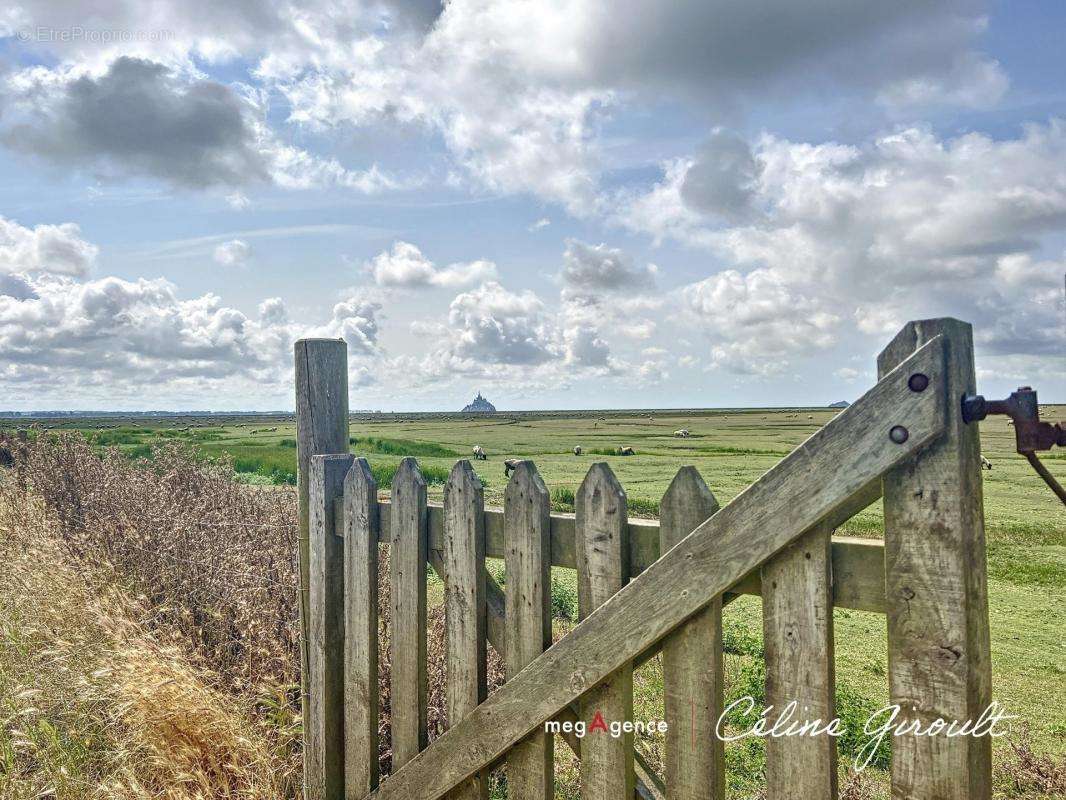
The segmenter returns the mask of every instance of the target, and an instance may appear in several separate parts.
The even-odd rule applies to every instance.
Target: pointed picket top
[[[595,462],[589,469],[578,490],[575,500],[575,505],[578,510],[585,502],[593,502],[598,491],[602,502],[606,504],[607,513],[612,513],[611,509],[626,509],[626,494],[622,486],[607,462]]]
[[[457,501],[461,498],[477,497],[479,494],[483,495],[483,487],[480,479],[469,460],[464,459],[456,462],[451,471],[445,485],[444,492],[445,498],[453,497]]]
[[[371,471],[370,466],[366,458],[358,457],[353,462],[344,479],[344,491],[346,497],[372,498],[376,500],[378,488],[376,481]],[[360,507],[369,504],[362,500]]]
[[[680,468],[663,497],[660,506],[660,524],[661,552],[665,553],[720,509],[720,505],[697,469],[693,466],[688,465]]]
[[[426,488],[426,482],[421,472],[416,459],[408,456],[402,459],[392,481],[392,491],[394,495],[399,492],[423,490]]]
[[[575,539],[578,580],[579,618],[582,619],[605,602],[628,581],[630,561],[626,493],[607,463],[599,462],[591,466],[575,497],[576,523],[576,535]]]
[[[529,497],[532,503],[534,498],[550,497],[547,487],[532,460],[522,460],[515,467],[505,489],[505,501],[514,502],[521,497]]]

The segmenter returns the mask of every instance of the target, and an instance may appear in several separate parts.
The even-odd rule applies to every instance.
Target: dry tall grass
[[[159,628],[174,632],[237,692],[259,691],[264,684],[298,684],[297,670],[299,638],[296,605],[296,498],[292,490],[251,490],[233,481],[229,465],[204,463],[182,444],[166,443],[155,449],[152,460],[133,462],[114,450],[100,454],[77,433],[45,434],[5,443],[15,457],[5,489],[40,499],[56,521],[58,534],[74,556],[112,571],[118,582],[141,599]]]
[[[187,800],[206,798],[265,800],[291,794],[292,770],[277,770],[271,737],[232,713],[232,700],[214,686],[214,674],[193,667],[181,649],[162,641],[141,622],[143,608],[116,589],[110,589],[82,563],[74,563],[60,542],[53,518],[40,503],[11,504],[7,495],[0,502],[0,726],[0,796],[14,800],[45,797]]]
[[[0,503],[9,508],[36,508],[48,521],[49,532],[69,560],[90,566],[100,588],[116,586],[136,599],[140,623],[210,678],[218,690],[235,700],[231,713],[257,723],[270,739],[271,770],[284,777],[285,796],[296,796],[300,769],[299,648],[296,553],[296,499],[294,490],[252,488],[234,482],[231,465],[205,463],[184,445],[167,442],[154,450],[152,459],[132,462],[117,451],[100,452],[75,433],[40,433],[22,438],[0,435],[0,447],[14,456],[0,483]],[[447,726],[444,705],[445,654],[443,607],[429,610],[429,722],[431,739]],[[388,548],[381,555],[381,766],[384,775],[391,769],[389,663]],[[493,686],[502,680],[498,659],[493,656],[489,666]]]

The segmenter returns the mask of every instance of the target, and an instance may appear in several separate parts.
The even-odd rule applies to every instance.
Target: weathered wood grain
[[[834,800],[837,796],[837,750],[835,738],[823,730],[835,717],[834,643],[831,592],[830,528],[819,525],[785,548],[762,567],[763,616],[766,675],[766,704],[774,707],[774,719],[794,704],[791,722],[799,726],[814,725],[822,729],[812,734],[766,738],[767,800],[790,800],[798,796],[810,800]]]
[[[505,599],[503,591],[491,576],[486,573],[487,640],[501,656],[505,650]],[[665,786],[655,771],[642,755],[634,748],[634,769],[636,776],[636,783],[634,795],[635,800],[665,800]],[[429,553],[429,563],[436,572],[442,576],[446,573],[442,551],[434,549],[431,542]],[[577,704],[573,703],[556,716],[559,721],[577,722],[578,718]],[[562,733],[563,739],[576,755],[580,756],[580,740],[572,734]]]
[[[484,502],[481,482],[468,461],[460,460],[452,469],[444,491],[444,546],[443,550],[446,628],[446,708],[449,725],[454,725],[475,708],[487,695],[486,668],[486,573],[484,561]],[[480,773],[476,773],[454,789],[448,796],[456,800],[485,800],[488,796],[488,780]]]
[[[834,586],[834,604],[839,607],[881,613],[885,612],[883,543],[879,540],[842,537],[833,540]],[[659,557],[659,522],[652,520],[629,519],[631,579],[641,573]],[[576,558],[573,554],[574,515],[551,514],[552,566],[576,568]],[[486,542],[486,557],[503,559],[504,555],[503,512],[497,508],[487,508],[485,512]],[[880,479],[876,481],[877,492],[872,494],[865,490],[839,509],[827,524],[840,525],[880,497]],[[731,586],[725,598],[725,604],[736,594],[760,595],[760,572],[756,569]],[[429,505],[430,550],[442,550],[443,513],[441,505]],[[387,500],[380,503],[383,531],[387,531],[390,504]],[[639,546],[633,543],[635,537],[642,542]]]
[[[665,747],[665,784],[667,800],[725,800],[724,742],[716,735],[716,724],[723,711],[722,600],[720,596],[714,598],[704,609],[664,639],[662,646],[665,720],[668,724]],[[718,511],[720,505],[694,466],[685,466],[678,471],[660,503],[661,551],[666,552]]]
[[[309,796],[318,799],[341,797],[344,789],[344,651],[345,635],[344,602],[344,541],[341,530],[336,527],[335,506],[337,499],[343,497],[345,476],[353,460],[350,455],[317,455],[311,459],[309,481],[309,672],[308,685],[310,701],[307,711],[307,740],[306,773]]]
[[[309,535],[308,492],[311,456],[348,452],[348,395],[346,343],[342,340],[320,339],[301,339],[294,344],[296,427],[297,435],[298,543],[298,565],[300,580],[298,602],[301,624],[301,682],[302,708],[308,708],[310,703],[308,682],[310,629],[309,622]],[[305,760],[304,790],[307,797],[310,789],[307,769],[314,767],[312,761]],[[309,745],[305,730],[305,750]]]
[[[569,635],[539,657],[427,750],[390,778],[372,795],[381,800],[397,800],[415,795],[433,800],[496,757],[655,642],[807,530],[835,516],[857,491],[941,434],[944,428],[943,350],[938,339],[918,351],[752,485],[577,626]],[[913,393],[906,385],[907,377],[918,369],[929,376],[933,392]],[[909,427],[909,438],[899,445],[890,439],[887,421]]]
[[[506,522],[505,566],[507,578],[505,586],[505,606],[506,616],[504,658],[506,678],[510,681],[551,645],[550,569],[551,565],[549,529],[550,500],[548,491],[532,461],[521,461],[513,473],[505,490],[504,514]],[[554,780],[552,736],[539,727],[517,742],[507,757],[508,796],[517,800],[544,800],[553,797]]]
[[[378,578],[379,560],[377,487],[366,458],[356,458],[344,478],[343,511],[345,641],[344,654],[344,707],[345,797],[349,800],[363,797],[378,786],[379,772],[378,594]]]
[[[916,348],[941,346],[947,362],[944,381],[934,381],[922,394],[937,392],[947,399],[947,424],[943,437],[884,476],[885,533],[889,650],[889,685],[891,702],[900,704],[902,720],[919,720],[924,727],[937,719],[962,722],[977,719],[991,701],[991,686],[984,527],[978,426],[961,421],[960,397],[976,391],[971,326],[951,318],[910,322],[878,357],[879,375],[893,369]],[[893,740],[892,797],[984,800],[990,796],[990,737],[905,736]],[[892,414],[886,420],[903,425]]]
[[[426,584],[427,544],[426,511],[426,484],[414,458],[403,458],[392,482],[392,512],[390,520],[390,568],[391,636],[390,645],[392,762],[394,772],[415,757],[427,745],[427,607]]]
[[[579,602],[579,620],[583,620],[613,597],[628,582],[630,573],[626,494],[606,462],[592,464],[575,497],[577,532],[577,571]],[[624,664],[602,679],[580,699],[581,718],[590,728],[581,744],[580,768],[582,796],[586,800],[614,800],[632,797],[635,783],[633,760],[633,733],[625,731],[617,738],[610,732],[591,728],[597,720],[608,725],[633,720],[632,662]]]

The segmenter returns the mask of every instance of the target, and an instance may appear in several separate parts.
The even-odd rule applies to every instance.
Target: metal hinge
[[[964,396],[962,400],[962,418],[966,424],[985,419],[989,414],[1006,415],[1013,420],[1015,431],[1017,452],[1025,457],[1053,492],[1066,504],[1066,491],[1036,456],[1036,452],[1049,450],[1056,446],[1066,446],[1066,424],[1040,421],[1039,416],[1039,407],[1036,390],[1024,385],[1014,392],[1006,400],[990,401],[980,395]]]

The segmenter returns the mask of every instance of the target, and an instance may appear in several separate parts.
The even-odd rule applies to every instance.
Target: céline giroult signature
[[[1009,724],[1005,724],[1005,729],[997,729],[998,725],[1019,717],[1007,714],[997,702],[993,701],[976,720],[948,721],[938,717],[927,723],[911,718],[900,719],[901,709],[898,704],[887,705],[867,718],[863,731],[870,739],[855,756],[854,765],[859,772],[868,765],[886,736],[898,737],[908,735],[918,736],[975,737],[989,736],[995,738],[1011,733]],[[730,704],[718,719],[715,730],[716,736],[723,741],[733,741],[749,737],[829,736],[838,737],[844,735],[844,725],[838,717],[827,721],[820,719],[796,719],[798,701],[791,701],[774,717],[774,706],[766,707],[749,729],[735,734],[726,734],[723,729],[727,715],[736,709],[743,717],[752,716],[757,704],[753,697],[745,696]]]

